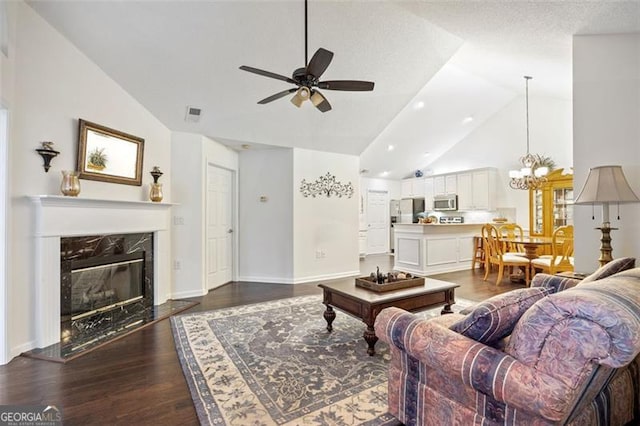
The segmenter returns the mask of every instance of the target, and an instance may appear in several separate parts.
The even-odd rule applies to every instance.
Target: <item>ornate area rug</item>
[[[366,355],[366,343],[362,337],[365,326],[362,322],[338,310],[332,333],[327,332],[323,313],[325,309],[321,295],[294,298],[171,317],[171,324],[178,354],[201,425],[398,425],[398,421],[387,413],[387,398],[386,379],[389,350],[387,345],[381,342],[376,343],[376,357]],[[459,300],[453,310],[460,310],[471,303]],[[441,307],[422,313],[428,316],[439,315]]]

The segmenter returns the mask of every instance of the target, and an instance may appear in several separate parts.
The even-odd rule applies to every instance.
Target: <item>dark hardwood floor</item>
[[[128,425],[197,425],[198,421],[187,385],[176,354],[170,323],[167,319],[96,349],[70,362],[62,364],[18,356],[5,366],[0,366],[0,404],[53,405],[62,408],[65,425],[115,424]],[[221,287],[200,298],[195,298],[201,303],[185,312],[195,312],[283,298],[321,293],[316,283],[295,285],[234,282]],[[495,284],[496,273],[491,274],[488,282],[482,281],[484,271],[477,269],[437,275],[432,277],[461,284],[456,291],[456,297],[479,301],[524,285],[510,284],[506,278],[498,288]],[[389,271],[393,260],[387,255],[371,255],[361,261],[361,273],[366,276],[379,265],[381,271]]]

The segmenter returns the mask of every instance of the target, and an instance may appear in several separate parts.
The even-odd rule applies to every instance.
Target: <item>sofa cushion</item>
[[[627,257],[615,259],[601,267],[590,275],[584,278],[580,284],[582,284],[599,280],[625,270],[631,269],[635,267],[635,258]]]
[[[515,290],[495,296],[475,306],[467,316],[451,325],[450,329],[474,340],[490,345],[494,345],[511,332],[523,313],[535,303],[550,293],[549,289],[542,287]]]

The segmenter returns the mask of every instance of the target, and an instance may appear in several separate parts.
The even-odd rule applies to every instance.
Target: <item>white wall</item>
[[[8,307],[7,317],[11,319],[8,338],[11,356],[32,348],[34,337],[34,256],[32,218],[33,208],[25,197],[30,195],[47,194],[58,195],[62,169],[75,169],[78,133],[78,119],[82,118],[144,138],[145,142],[143,187],[81,180],[81,197],[127,200],[148,200],[148,185],[153,179],[148,173],[155,164],[164,171],[163,181],[171,178],[171,165],[169,147],[170,131],[135,100],[24,3],[10,2],[10,20],[15,23],[15,45],[11,61],[3,62],[2,95],[11,95],[7,102],[11,110],[9,141],[10,145],[10,222]],[[34,150],[45,140],[55,141],[55,148],[62,153],[53,160],[51,170],[46,174],[42,167],[42,159]],[[165,191],[165,201],[171,201],[171,190],[168,186]],[[13,81],[5,81],[4,72],[13,76]],[[170,274],[169,265],[163,265],[164,273]]]
[[[15,38],[17,15],[17,2],[1,2],[0,7],[0,16],[2,29],[0,45],[0,119],[1,123],[0,136],[0,194],[0,203],[2,210],[0,214],[0,255],[2,259],[0,263],[0,365],[10,361],[8,334],[8,297],[10,242],[11,230],[9,225],[11,222],[9,197],[10,191],[10,169],[9,154],[11,150],[9,146],[10,137],[8,133],[11,126],[11,108],[14,100]]]
[[[590,167],[613,164],[621,166],[634,192],[640,196],[640,34],[624,35],[574,36],[573,43],[574,144],[575,184],[576,195],[583,185]],[[592,229],[602,223],[601,208],[595,207],[596,219],[591,221],[591,206],[575,206],[575,257],[576,271],[592,271],[598,267],[600,231]],[[617,210],[615,206],[611,207],[611,226],[620,229],[612,232],[613,258],[628,256],[640,258],[640,204],[620,205],[620,220],[616,220]]]
[[[446,173],[484,167],[494,167],[498,169],[498,179],[497,208],[516,207],[516,222],[528,228],[529,218],[528,191],[509,189],[508,170],[519,167],[518,159],[526,153],[526,110],[525,97],[521,95],[481,125],[476,130],[431,164],[429,168],[435,174]],[[572,167],[572,101],[553,98],[535,96],[535,77],[529,84],[530,152],[550,156],[559,167]]]
[[[294,192],[293,169],[293,149],[271,149],[270,150],[246,151],[241,152],[239,158],[239,221],[241,225],[239,231],[239,280],[259,282],[293,282],[293,197]],[[264,196],[266,201],[259,200]]]
[[[294,165],[293,169],[294,239],[294,280],[300,282],[359,274],[358,234],[359,196],[359,157],[300,149],[294,149],[293,153]],[[310,197],[303,197],[299,189],[302,180],[313,181],[330,172],[340,184],[351,182],[355,190],[354,195],[350,198],[328,197],[324,196]],[[317,258],[317,251],[324,251],[325,258]]]
[[[171,184],[173,191],[173,202],[179,204],[172,208],[173,223],[172,234],[173,263],[179,262],[181,269],[174,269],[174,298],[203,296],[207,291],[205,280],[205,231],[206,227],[205,220],[206,195],[205,191],[207,162],[234,172],[238,170],[238,156],[236,152],[217,142],[197,134],[174,132],[171,136],[171,156],[176,172],[172,175]],[[233,209],[237,212],[237,206]]]

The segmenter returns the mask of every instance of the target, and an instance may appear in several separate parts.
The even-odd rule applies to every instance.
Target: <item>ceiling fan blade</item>
[[[318,80],[328,67],[332,60],[334,54],[331,52],[323,48],[319,48],[313,56],[307,66],[306,70],[307,74],[314,76]]]
[[[243,65],[239,67],[239,69],[260,75],[291,83],[292,84],[299,85],[299,83],[292,79],[288,77],[267,71]]]
[[[331,110],[332,108],[330,104],[327,100],[319,91],[315,90],[313,90],[310,99],[314,106],[323,113]]]
[[[330,90],[353,91],[372,91],[374,88],[374,82],[351,80],[336,80],[334,81],[326,81],[318,83],[317,87],[324,89]]]
[[[265,104],[281,98],[285,96],[298,90],[297,88],[292,88],[277,93],[261,100],[257,103],[260,104]]]

